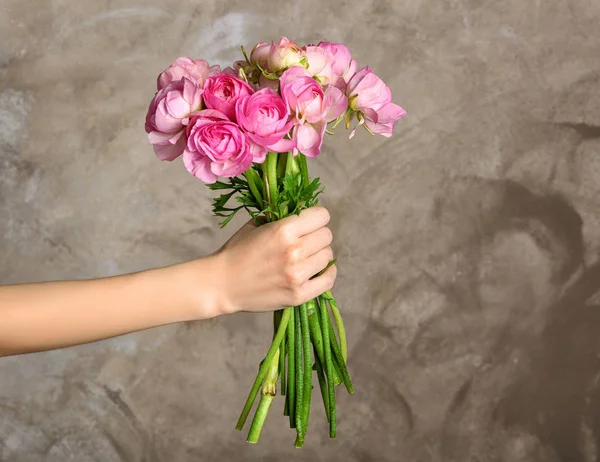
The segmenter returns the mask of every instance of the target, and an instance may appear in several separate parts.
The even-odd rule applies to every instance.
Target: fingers
[[[330,213],[323,207],[315,206],[301,211],[300,215],[291,215],[277,222],[280,228],[291,234],[292,239],[304,236],[313,232],[325,226],[330,221]]]
[[[298,271],[303,280],[307,280],[323,270],[329,262],[333,260],[333,252],[331,247],[325,247],[313,255],[307,258],[298,264]]]
[[[335,264],[330,267],[321,275],[304,283],[300,290],[301,295],[300,299],[301,299],[300,303],[304,303],[319,296],[325,292],[332,289],[337,275],[337,268]],[[326,266],[327,262],[321,269]]]
[[[299,252],[301,258],[306,258],[311,256],[331,245],[333,239],[333,235],[330,229],[326,227],[322,227],[316,231],[300,238]]]

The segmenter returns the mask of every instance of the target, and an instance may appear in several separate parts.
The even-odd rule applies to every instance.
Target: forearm
[[[215,316],[219,313],[218,301],[211,283],[212,261],[210,257],[192,262],[174,266],[109,278],[92,280],[36,283],[0,287],[0,356],[32,352],[57,348],[95,341],[166,324]]]

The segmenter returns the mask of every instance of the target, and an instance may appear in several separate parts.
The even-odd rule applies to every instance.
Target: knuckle
[[[295,264],[301,261],[302,257],[302,249],[297,245],[291,245],[284,251],[284,259],[287,264]]]
[[[301,288],[298,287],[291,290],[290,291],[290,305],[292,306],[296,306],[301,304],[305,302],[306,298],[304,292]]]
[[[302,283],[302,276],[301,271],[292,267],[285,269],[284,272],[285,284],[293,290],[297,289]]]
[[[293,229],[291,225],[287,224],[282,224],[277,230],[276,234],[278,241],[286,247],[293,245],[295,240],[294,238]]]

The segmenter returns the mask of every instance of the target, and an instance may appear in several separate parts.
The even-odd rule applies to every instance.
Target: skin
[[[243,311],[254,312],[268,311],[301,304],[332,288],[338,271],[334,265],[318,277],[310,280],[333,259],[331,231],[326,226],[331,218],[324,207],[313,207],[295,215],[258,227],[250,220],[221,248],[207,257],[171,266],[113,277],[89,280],[47,282],[0,286],[0,356],[37,352],[91,342],[171,323],[200,320]]]

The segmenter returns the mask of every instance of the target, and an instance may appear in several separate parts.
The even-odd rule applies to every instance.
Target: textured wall
[[[359,62],[370,65],[391,85],[396,101],[409,111],[392,140],[374,139],[363,133],[350,142],[341,135],[331,140],[311,170],[328,185],[323,203],[333,211],[334,248],[340,268],[336,290],[349,328],[351,369],[358,392],[352,397],[340,394],[338,439],[328,440],[323,412],[316,404],[306,447],[297,451],[278,407],[270,414],[260,445],[251,447],[233,427],[270,336],[270,316],[237,315],[208,322],[169,326],[90,345],[0,360],[0,460],[8,462],[248,460],[453,461],[593,462],[600,456],[599,282],[600,278],[600,61],[600,4],[595,0],[514,0],[502,1],[452,0],[152,1],[0,0],[0,283],[113,275],[200,257],[219,247],[241,223],[240,219],[221,232],[210,214],[210,192],[178,163],[162,164],[154,158],[142,125],[157,73],[182,54],[224,65],[238,56],[237,47],[286,35],[302,43],[324,39],[347,42]]]

